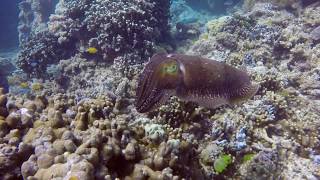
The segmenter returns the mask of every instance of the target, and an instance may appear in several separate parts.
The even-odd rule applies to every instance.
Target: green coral
[[[249,161],[257,154],[251,153],[247,154],[246,153],[243,157],[242,162],[244,163]]]
[[[219,173],[217,174],[224,172],[228,165],[230,165],[232,162],[232,156],[230,154],[226,155],[227,154],[223,154],[221,155],[215,160],[214,164],[214,168],[215,172]]]

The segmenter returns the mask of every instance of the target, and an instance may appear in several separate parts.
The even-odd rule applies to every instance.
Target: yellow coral
[[[32,90],[34,91],[38,91],[42,90],[43,87],[42,84],[41,84],[37,82],[35,83],[33,83],[31,87]]]
[[[21,82],[19,85],[20,87],[24,89],[28,89],[29,87],[29,86],[28,82]]]

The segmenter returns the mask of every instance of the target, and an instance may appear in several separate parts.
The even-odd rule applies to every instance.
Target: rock
[[[75,125],[76,129],[80,130],[84,130],[87,129],[88,124],[88,120],[87,113],[82,111],[84,110],[80,107],[78,110],[77,114],[75,118]]]
[[[37,164],[40,169],[42,168],[46,169],[44,168],[49,168],[52,164],[53,166],[54,161],[54,157],[51,156],[47,154],[43,154],[39,156],[37,160]]]
[[[20,142],[18,146],[18,153],[23,155],[24,156],[28,156],[30,153],[30,156],[33,152],[33,148],[31,144],[26,144],[22,142]]]
[[[74,140],[75,138],[73,133],[71,133],[73,132],[68,130],[66,131],[62,134],[62,135],[61,139],[66,140]]]
[[[7,100],[7,96],[3,94],[1,94],[0,97],[0,107],[6,107]]]
[[[73,141],[69,140],[65,140],[64,142],[64,146],[67,151],[70,152],[74,152],[77,148],[77,146],[75,145]]]
[[[44,109],[45,109],[48,103],[48,100],[43,96],[37,96],[34,100],[33,102],[36,106],[37,111],[40,112]]]
[[[207,165],[209,166],[213,165],[215,158],[218,157],[218,156],[222,150],[221,147],[220,147],[215,144],[211,143],[209,144],[201,151],[200,156],[201,163],[205,164],[203,165]]]
[[[49,109],[48,115],[48,119],[50,126],[50,127],[57,128],[63,127],[64,123],[64,121],[62,117],[62,113],[59,110]]]
[[[37,172],[38,168],[37,164],[33,161],[27,161],[23,163],[21,167],[21,173],[24,179],[27,179],[27,177],[32,176]]]
[[[4,136],[8,133],[9,129],[8,130],[8,125],[5,120],[1,120],[0,118],[0,138]]]
[[[85,160],[82,161],[75,164],[71,167],[71,174],[78,177],[82,177],[80,178],[84,180],[89,180],[94,179],[94,169],[93,165]]]
[[[159,170],[163,169],[164,165],[164,160],[163,156],[157,153],[154,157],[153,161],[155,169]]]
[[[90,148],[90,153],[87,157],[87,160],[92,164],[96,166],[100,162],[99,159],[99,152],[97,148]]]
[[[134,143],[128,143],[124,151],[124,155],[126,160],[134,160],[136,157],[136,152],[137,154],[136,150],[135,145]]]
[[[64,163],[66,164],[55,164],[50,167],[47,169],[39,169],[35,175],[33,176],[38,180],[46,180],[55,178],[60,177],[65,177],[69,169],[68,166],[68,164]]]
[[[63,163],[64,163],[64,156],[62,155],[59,155],[55,156],[54,160],[54,164]]]
[[[37,110],[37,107],[34,101],[29,100],[25,102],[24,101],[23,107],[27,109],[29,111],[33,113]]]
[[[36,135],[36,130],[34,128],[30,128],[26,134],[23,138],[23,142],[26,143],[31,143],[32,142]]]
[[[55,150],[57,154],[63,154],[65,151],[65,141],[63,140],[56,140],[52,143],[54,144],[52,145],[54,150]]]
[[[130,174],[130,178],[128,177],[126,178],[131,179],[148,179],[148,178],[157,180],[159,179],[163,179],[163,177],[160,171],[155,171],[148,167],[148,166],[137,164],[135,164],[134,169],[131,175]]]
[[[106,164],[114,155],[113,147],[110,145],[106,144],[105,146],[104,144],[102,151],[101,150],[102,162],[103,160]]]
[[[33,110],[30,111],[30,110],[26,108],[22,108],[19,110],[21,118],[21,123],[23,127],[31,127],[33,124]]]
[[[22,124],[21,121],[20,113],[19,115],[17,112],[13,112],[9,114],[6,118],[6,122],[10,128],[20,128]]]
[[[0,117],[6,117],[8,114],[8,112],[6,108],[4,107],[0,107]]]

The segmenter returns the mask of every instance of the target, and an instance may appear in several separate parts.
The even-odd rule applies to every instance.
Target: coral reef
[[[56,12],[48,19],[48,26],[43,31],[29,34],[29,43],[24,44],[17,64],[26,72],[6,73],[10,92],[0,91],[0,179],[180,179],[320,179],[320,139],[319,135],[320,123],[320,71],[319,67],[320,47],[318,36],[318,30],[320,23],[320,4],[302,3],[295,10],[294,4],[284,4],[290,1],[272,1],[275,3],[256,2],[244,11],[240,10],[233,14],[210,20],[203,30],[198,25],[179,24],[183,41],[190,30],[197,30],[197,35],[193,36],[194,41],[179,44],[177,51],[221,61],[247,72],[253,81],[261,85],[255,96],[242,104],[230,106],[224,106],[217,109],[208,109],[191,102],[183,102],[176,97],[171,97],[166,104],[155,110],[145,114],[138,113],[134,105],[138,78],[148,58],[153,52],[156,44],[167,38],[168,1],[134,0],[130,1],[88,0],[60,0]],[[90,47],[98,49],[96,53],[89,54],[84,51]],[[43,76],[42,79],[31,78],[32,74]]]
[[[77,53],[83,53],[87,47],[95,47],[99,51],[95,57],[95,61],[102,60],[111,62],[115,59],[125,60],[121,64],[136,64],[146,61],[149,56],[151,56],[154,51],[155,46],[161,42],[165,41],[166,37],[170,38],[168,33],[169,29],[168,24],[170,0],[165,0],[157,1],[153,0],[143,1],[123,1],[115,2],[108,0],[81,1],[81,0],[66,1],[60,0],[54,13],[50,16],[45,28],[41,31],[32,33],[26,42],[22,44],[22,49],[18,61],[18,66],[27,73],[36,72],[35,75],[39,76],[45,72],[48,65],[56,63],[60,60],[69,58]],[[26,14],[29,9],[30,3],[23,2],[21,10],[22,14]],[[135,58],[122,58],[129,55]],[[48,46],[43,50],[43,43]],[[28,19],[28,14],[25,18]]]
[[[21,45],[27,42],[30,37],[31,34],[34,33],[40,32],[44,29],[46,28],[46,24],[50,15],[53,11],[56,3],[56,0],[49,0],[51,1],[43,0],[24,0],[19,3],[19,11],[20,9],[19,18],[19,23],[18,27],[19,37],[19,44]]]
[[[7,58],[0,57],[0,87],[3,87],[6,92],[8,92],[9,86],[7,78],[8,74],[9,75],[16,69],[14,65],[11,61],[11,59]]]

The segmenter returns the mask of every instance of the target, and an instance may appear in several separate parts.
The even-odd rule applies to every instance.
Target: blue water
[[[2,0],[0,8],[0,22],[1,26],[0,33],[0,52],[9,51],[19,45],[17,28],[18,24],[18,16],[19,14],[18,3],[24,0]],[[186,4],[191,7],[196,11],[201,12],[205,12],[210,14],[215,15],[225,14],[227,9],[231,6],[224,0],[205,0],[201,1],[197,0],[185,0]],[[232,5],[239,3],[242,0],[227,0],[227,2],[232,2]],[[181,1],[179,0],[172,0],[175,1]]]
[[[18,31],[17,33],[18,17],[19,13],[18,4],[22,0],[1,0],[0,11],[0,22],[1,26],[0,33],[0,49],[8,49],[19,46],[18,45]]]

